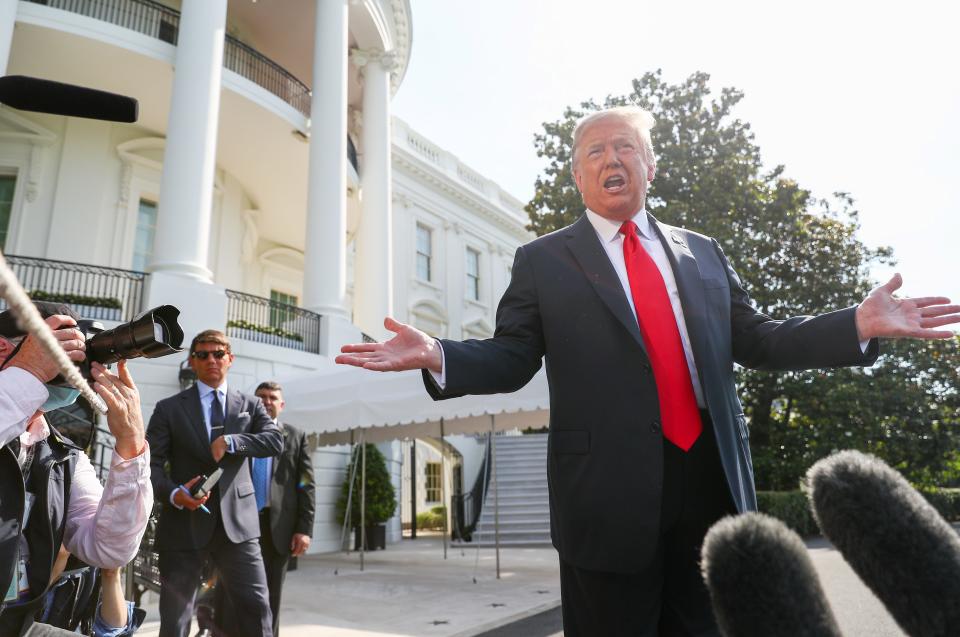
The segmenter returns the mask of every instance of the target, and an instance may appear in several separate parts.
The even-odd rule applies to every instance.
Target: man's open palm
[[[949,324],[960,323],[960,305],[949,305],[950,299],[943,297],[897,298],[893,293],[902,286],[902,276],[896,273],[887,283],[872,290],[856,310],[856,323],[860,340],[866,340],[877,337],[906,337],[928,339],[938,339],[954,337],[954,331],[934,329]]]
[[[384,327],[397,335],[383,343],[368,343],[344,345],[341,349],[342,354],[336,357],[335,362],[339,364],[346,364],[376,371],[401,371],[417,369],[429,369],[438,373],[441,371],[442,359],[439,347],[434,339],[425,333],[409,325],[400,323],[392,318],[388,317],[384,321]]]

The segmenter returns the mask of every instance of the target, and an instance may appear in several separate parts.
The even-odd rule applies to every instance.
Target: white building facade
[[[520,202],[390,114],[390,100],[406,71],[412,38],[409,0],[287,0],[282,4],[236,0],[0,0],[0,74],[30,75],[130,95],[140,100],[139,122],[126,124],[21,112],[0,105],[0,246],[29,292],[82,306],[88,316],[110,322],[128,320],[141,311],[164,303],[178,306],[186,338],[207,327],[226,330],[238,356],[230,375],[231,386],[250,391],[259,382],[327,368],[342,343],[386,336],[381,319],[389,314],[443,338],[483,337],[492,334],[496,303],[508,283],[514,249],[529,238]],[[314,451],[319,507],[312,551],[340,549],[340,531],[332,515],[349,451],[335,446]],[[180,356],[133,364],[147,419],[157,401],[179,390]],[[382,446],[400,488],[400,444]],[[399,540],[399,517],[389,525],[388,539]]]

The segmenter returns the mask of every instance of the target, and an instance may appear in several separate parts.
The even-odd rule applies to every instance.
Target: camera
[[[90,369],[90,363],[96,362],[107,365],[126,359],[140,358],[157,358],[182,351],[183,332],[177,321],[180,311],[172,305],[161,305],[141,313],[131,321],[108,330],[98,321],[83,318],[77,322],[77,328],[86,336],[86,358],[78,366],[84,378],[92,384],[93,380]],[[70,386],[61,375],[48,383],[57,386]]]

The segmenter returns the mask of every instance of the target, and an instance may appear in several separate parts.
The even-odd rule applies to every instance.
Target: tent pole
[[[446,560],[448,550],[447,533],[448,529],[447,518],[448,508],[446,505],[446,495],[445,484],[446,480],[445,463],[444,432],[444,420],[441,416],[440,423],[440,441],[441,463],[440,483],[441,495],[441,503],[444,504],[443,527],[443,550],[444,560]]]
[[[496,462],[496,448],[495,415],[491,414],[491,436],[492,440],[491,451],[491,460],[492,474],[494,485],[494,512],[495,534],[496,572],[496,577],[499,581],[501,577],[500,568],[500,551],[499,518],[498,485],[497,479]]]
[[[361,436],[361,507],[360,511],[361,515],[361,540],[360,567],[361,573],[364,569],[364,560],[366,539],[365,511],[366,505],[365,493],[366,477],[366,446],[364,433],[362,431]]]
[[[341,531],[341,547],[343,547],[347,531],[352,521],[351,517],[352,507],[353,488],[355,483],[356,471],[357,468],[355,462],[356,452],[356,448],[354,440],[354,430],[350,429],[350,461],[348,465],[349,482],[348,493],[348,499],[347,499],[343,525]],[[349,545],[346,551],[349,555]]]
[[[416,466],[416,437],[411,440],[410,455],[410,473],[411,493],[410,497],[411,509],[411,539],[416,539],[417,535],[417,523],[416,519],[417,513],[416,505],[417,493],[417,488],[416,479],[417,475]]]

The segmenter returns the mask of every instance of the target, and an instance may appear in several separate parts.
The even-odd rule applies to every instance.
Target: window
[[[480,257],[480,253],[474,249],[468,248],[466,254],[466,293],[468,298],[472,300],[479,301],[480,297],[479,267]]]
[[[271,305],[270,312],[270,327],[283,327],[285,323],[296,318],[293,309]],[[298,297],[294,295],[288,294],[272,289],[270,292],[270,300],[277,303],[293,306],[298,306]]]
[[[426,482],[426,502],[441,502],[441,463],[428,462],[425,464]]]
[[[6,249],[6,242],[12,210],[16,181],[16,176],[12,175],[0,175],[0,248]]]
[[[427,282],[431,281],[432,239],[432,230],[420,224],[416,225],[416,266],[417,278]]]
[[[147,266],[152,259],[157,219],[157,203],[142,198],[139,203],[136,231],[133,250],[132,269],[138,271],[145,271]]]

